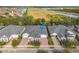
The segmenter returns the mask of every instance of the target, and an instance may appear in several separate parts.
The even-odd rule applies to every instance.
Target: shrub
[[[77,36],[75,37],[78,42],[79,40],[79,35],[75,35]]]
[[[63,40],[61,41],[62,45],[66,48],[73,48],[75,45],[75,41],[73,41],[66,39],[68,40]]]
[[[13,40],[12,41],[12,45],[13,47],[17,47],[17,44],[18,46],[21,41],[21,39],[15,39]]]
[[[2,46],[6,44],[6,42],[0,42],[0,46]]]
[[[48,27],[47,25],[46,27],[48,35],[47,39],[48,37],[48,43],[49,45],[53,45],[53,41],[49,32]]]
[[[37,40],[33,40],[35,41],[31,41],[27,44],[35,46],[40,46],[40,42]]]
[[[53,45],[53,42],[51,37],[48,37],[48,43],[49,45]]]

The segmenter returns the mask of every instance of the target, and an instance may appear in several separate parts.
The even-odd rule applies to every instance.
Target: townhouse
[[[47,40],[47,34],[48,34],[45,26],[43,25],[33,25],[21,26],[13,25],[9,25],[7,26],[3,27],[5,26],[0,26],[0,41],[3,41],[8,42],[10,40],[15,39],[19,37],[19,35],[22,36],[23,39],[27,39],[28,41],[33,40],[41,40],[39,41],[43,40],[41,41],[46,40]],[[52,26],[48,26],[49,32],[51,36],[52,37],[56,37],[60,40],[67,39],[74,40],[76,35],[75,30],[74,32],[74,27],[72,26],[67,27],[63,25],[56,25]]]
[[[53,25],[55,26],[48,26],[48,27],[51,37],[57,37],[60,41],[64,39],[67,39],[74,40],[76,35],[74,31],[72,31],[74,30],[69,27],[67,27],[63,25],[55,25],[57,26]]]
[[[75,25],[74,28],[75,31],[78,32],[79,32],[79,25]]]
[[[26,30],[24,32],[22,36],[24,38],[28,38],[30,40],[38,40],[42,38],[47,38],[47,33],[46,28],[47,27],[43,26],[42,30],[40,25],[35,25],[31,26],[33,25],[28,25],[27,27],[26,25]]]
[[[6,26],[0,26],[0,30],[4,28]]]
[[[76,32],[74,30],[74,26],[69,26],[68,28],[67,26],[67,31],[66,35],[67,39],[74,40],[75,40],[76,34]]]
[[[10,40],[18,38],[20,34],[21,35],[24,31],[25,29],[26,28],[22,26],[10,25],[8,26],[7,26],[4,28],[0,30],[0,41],[8,42]]]

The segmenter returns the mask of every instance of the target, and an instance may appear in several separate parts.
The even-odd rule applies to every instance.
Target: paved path
[[[54,47],[57,49],[62,49],[63,48],[60,44],[60,43],[56,37],[52,37],[53,43],[54,43]]]

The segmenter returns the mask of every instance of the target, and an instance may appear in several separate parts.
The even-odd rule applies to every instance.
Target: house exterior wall
[[[39,38],[47,38],[47,35],[43,34],[39,36],[41,37]]]
[[[0,38],[0,42],[8,42],[10,40],[7,38]]]
[[[10,39],[6,36],[4,35],[0,38],[0,42],[8,42],[9,40]]]
[[[76,34],[71,34],[67,36],[67,39],[74,40],[75,40]]]
[[[66,38],[73,41],[75,40],[75,37],[70,36],[68,37]]]
[[[57,33],[52,33],[51,36],[57,36]]]
[[[79,32],[79,29],[76,30]]]
[[[28,37],[28,40],[31,41],[35,40],[39,40],[40,38]]]
[[[10,40],[16,39],[20,36],[18,34],[14,34],[10,36],[9,39]]]
[[[67,38],[66,37],[62,37],[59,39],[63,40]]]
[[[22,38],[28,38],[29,34],[28,33],[24,33],[22,36]]]

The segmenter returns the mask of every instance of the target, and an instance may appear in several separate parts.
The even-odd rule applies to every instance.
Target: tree
[[[43,18],[41,19],[40,20],[40,24],[45,25],[45,19]]]
[[[63,39],[65,40],[61,40],[62,45],[66,48],[73,48],[75,45],[75,41],[72,41],[68,39]]]
[[[75,39],[76,38],[79,42],[79,35],[76,35]]]
[[[50,19],[49,23],[50,21],[50,25],[53,25],[53,19]]]
[[[24,10],[23,16],[27,16],[28,12],[28,7],[25,12]]]
[[[35,18],[34,24],[36,25],[40,25],[40,18],[36,19]]]

